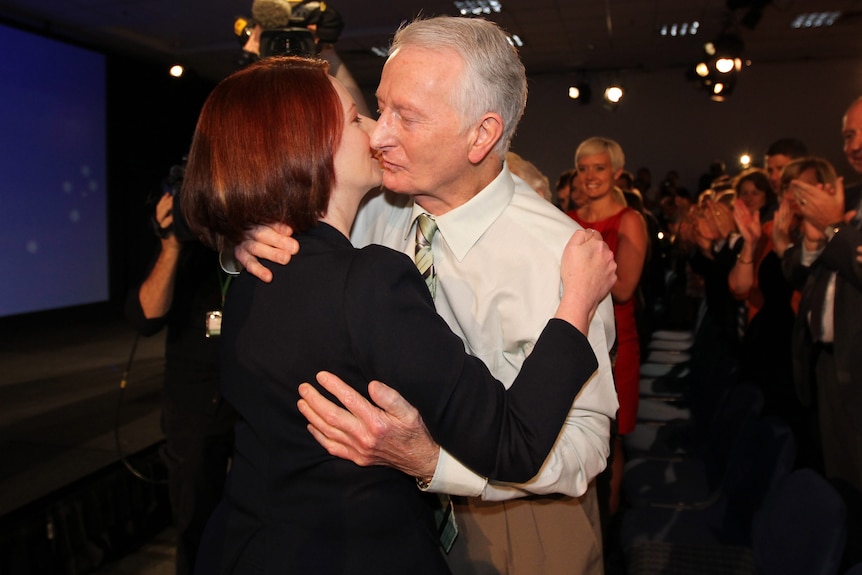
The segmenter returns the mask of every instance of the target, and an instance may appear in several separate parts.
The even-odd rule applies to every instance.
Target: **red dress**
[[[624,435],[632,431],[636,422],[639,396],[640,366],[640,355],[639,336],[635,316],[635,305],[636,299],[633,297],[624,303],[613,302],[617,341],[617,352],[614,364],[614,378],[619,404],[619,409],[617,414],[618,434]],[[634,210],[626,206],[621,211],[607,219],[591,222],[582,221],[578,216],[576,210],[568,211],[568,215],[585,228],[591,228],[599,231],[615,256],[618,246],[620,222],[625,213]]]

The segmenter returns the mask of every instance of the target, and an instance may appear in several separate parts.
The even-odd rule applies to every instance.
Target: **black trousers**
[[[198,549],[203,531],[210,515],[222,498],[229,462],[233,449],[233,433],[234,413],[225,404],[211,413],[180,409],[166,401],[163,408],[162,425],[166,440],[162,452],[162,456],[168,469],[169,491],[177,538],[176,575],[190,575],[193,571]]]

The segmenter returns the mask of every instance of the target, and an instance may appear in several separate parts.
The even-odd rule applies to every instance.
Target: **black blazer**
[[[314,382],[318,370],[332,371],[367,396],[367,382],[376,378],[398,389],[420,412],[432,436],[461,461],[483,475],[522,483],[536,474],[552,446],[578,390],[598,366],[587,339],[565,321],[550,321],[508,393],[479,360],[466,354],[463,343],[435,311],[430,295],[413,262],[403,254],[374,244],[357,251],[342,234],[324,223],[306,233],[297,235],[301,249],[288,266],[272,266],[274,281],[269,285],[243,273],[234,281],[227,298],[223,324],[223,393],[243,418],[236,428],[236,448],[225,501],[209,527],[207,555],[219,564],[208,572],[261,573],[446,573],[428,501],[429,495],[418,490],[413,478],[385,466],[362,467],[329,455],[306,430],[307,423],[296,407],[299,383]]]
[[[802,288],[802,294],[793,334],[793,344],[794,378],[798,395],[804,404],[809,405],[812,399],[812,352],[814,345],[808,323],[808,314],[814,304],[810,297],[816,283],[827,282],[832,272],[836,272],[834,308],[834,341],[833,346],[839,384],[847,386],[848,398],[847,407],[857,409],[862,405],[862,368],[859,359],[862,323],[859,318],[862,308],[862,268],[856,258],[856,250],[862,243],[859,214],[850,224],[840,224],[838,233],[829,241],[820,255],[808,269],[801,265],[802,245],[791,246],[785,253],[783,260],[785,274],[791,282]],[[845,191],[845,210],[855,209],[858,205],[862,186],[852,186]],[[862,413],[856,413],[856,418],[862,418]]]

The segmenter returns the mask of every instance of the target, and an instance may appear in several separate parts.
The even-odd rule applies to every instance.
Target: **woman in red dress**
[[[615,187],[615,181],[624,168],[624,155],[619,143],[606,138],[592,137],[581,143],[575,153],[578,186],[581,193],[577,208],[566,213],[585,228],[597,229],[613,252],[617,265],[617,280],[611,290],[614,308],[617,338],[617,348],[614,366],[614,375],[619,404],[617,416],[617,432],[613,438],[609,510],[612,515],[619,506],[619,488],[625,461],[622,446],[622,436],[632,431],[635,425],[638,407],[640,371],[640,353],[639,336],[635,318],[636,296],[645,260],[648,243],[646,223],[642,213],[627,206],[623,192]]]

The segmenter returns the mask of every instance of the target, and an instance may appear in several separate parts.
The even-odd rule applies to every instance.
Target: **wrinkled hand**
[[[291,227],[285,224],[276,223],[269,225],[259,225],[245,233],[246,240],[234,247],[234,255],[236,259],[250,274],[267,283],[272,280],[272,272],[261,264],[259,260],[265,259],[285,266],[299,250],[299,243],[292,237],[293,231]]]
[[[601,301],[607,296],[617,279],[616,271],[617,267],[613,254],[598,232],[594,230],[576,230],[565,247],[561,264],[561,277],[563,288],[563,293],[556,317],[567,320],[584,334],[588,334],[589,324]]]
[[[794,195],[801,214],[806,221],[816,228],[822,230],[828,226],[844,220],[844,193],[843,178],[838,178],[835,185],[827,184],[812,185],[800,180],[792,180],[789,189]]]
[[[343,404],[343,408],[330,401],[311,385],[305,382],[299,386],[300,399],[296,405],[309,422],[308,429],[314,437],[331,455],[351,461],[361,466],[386,465],[413,476],[428,477],[435,473],[440,448],[432,439],[418,411],[395,390],[378,381],[369,382],[369,394],[376,406],[338,377],[328,372],[318,372],[317,382]]]
[[[762,230],[759,211],[752,212],[746,204],[741,199],[737,198],[734,202],[734,208],[732,211],[732,216],[737,228],[747,244],[755,247],[761,236]]]

